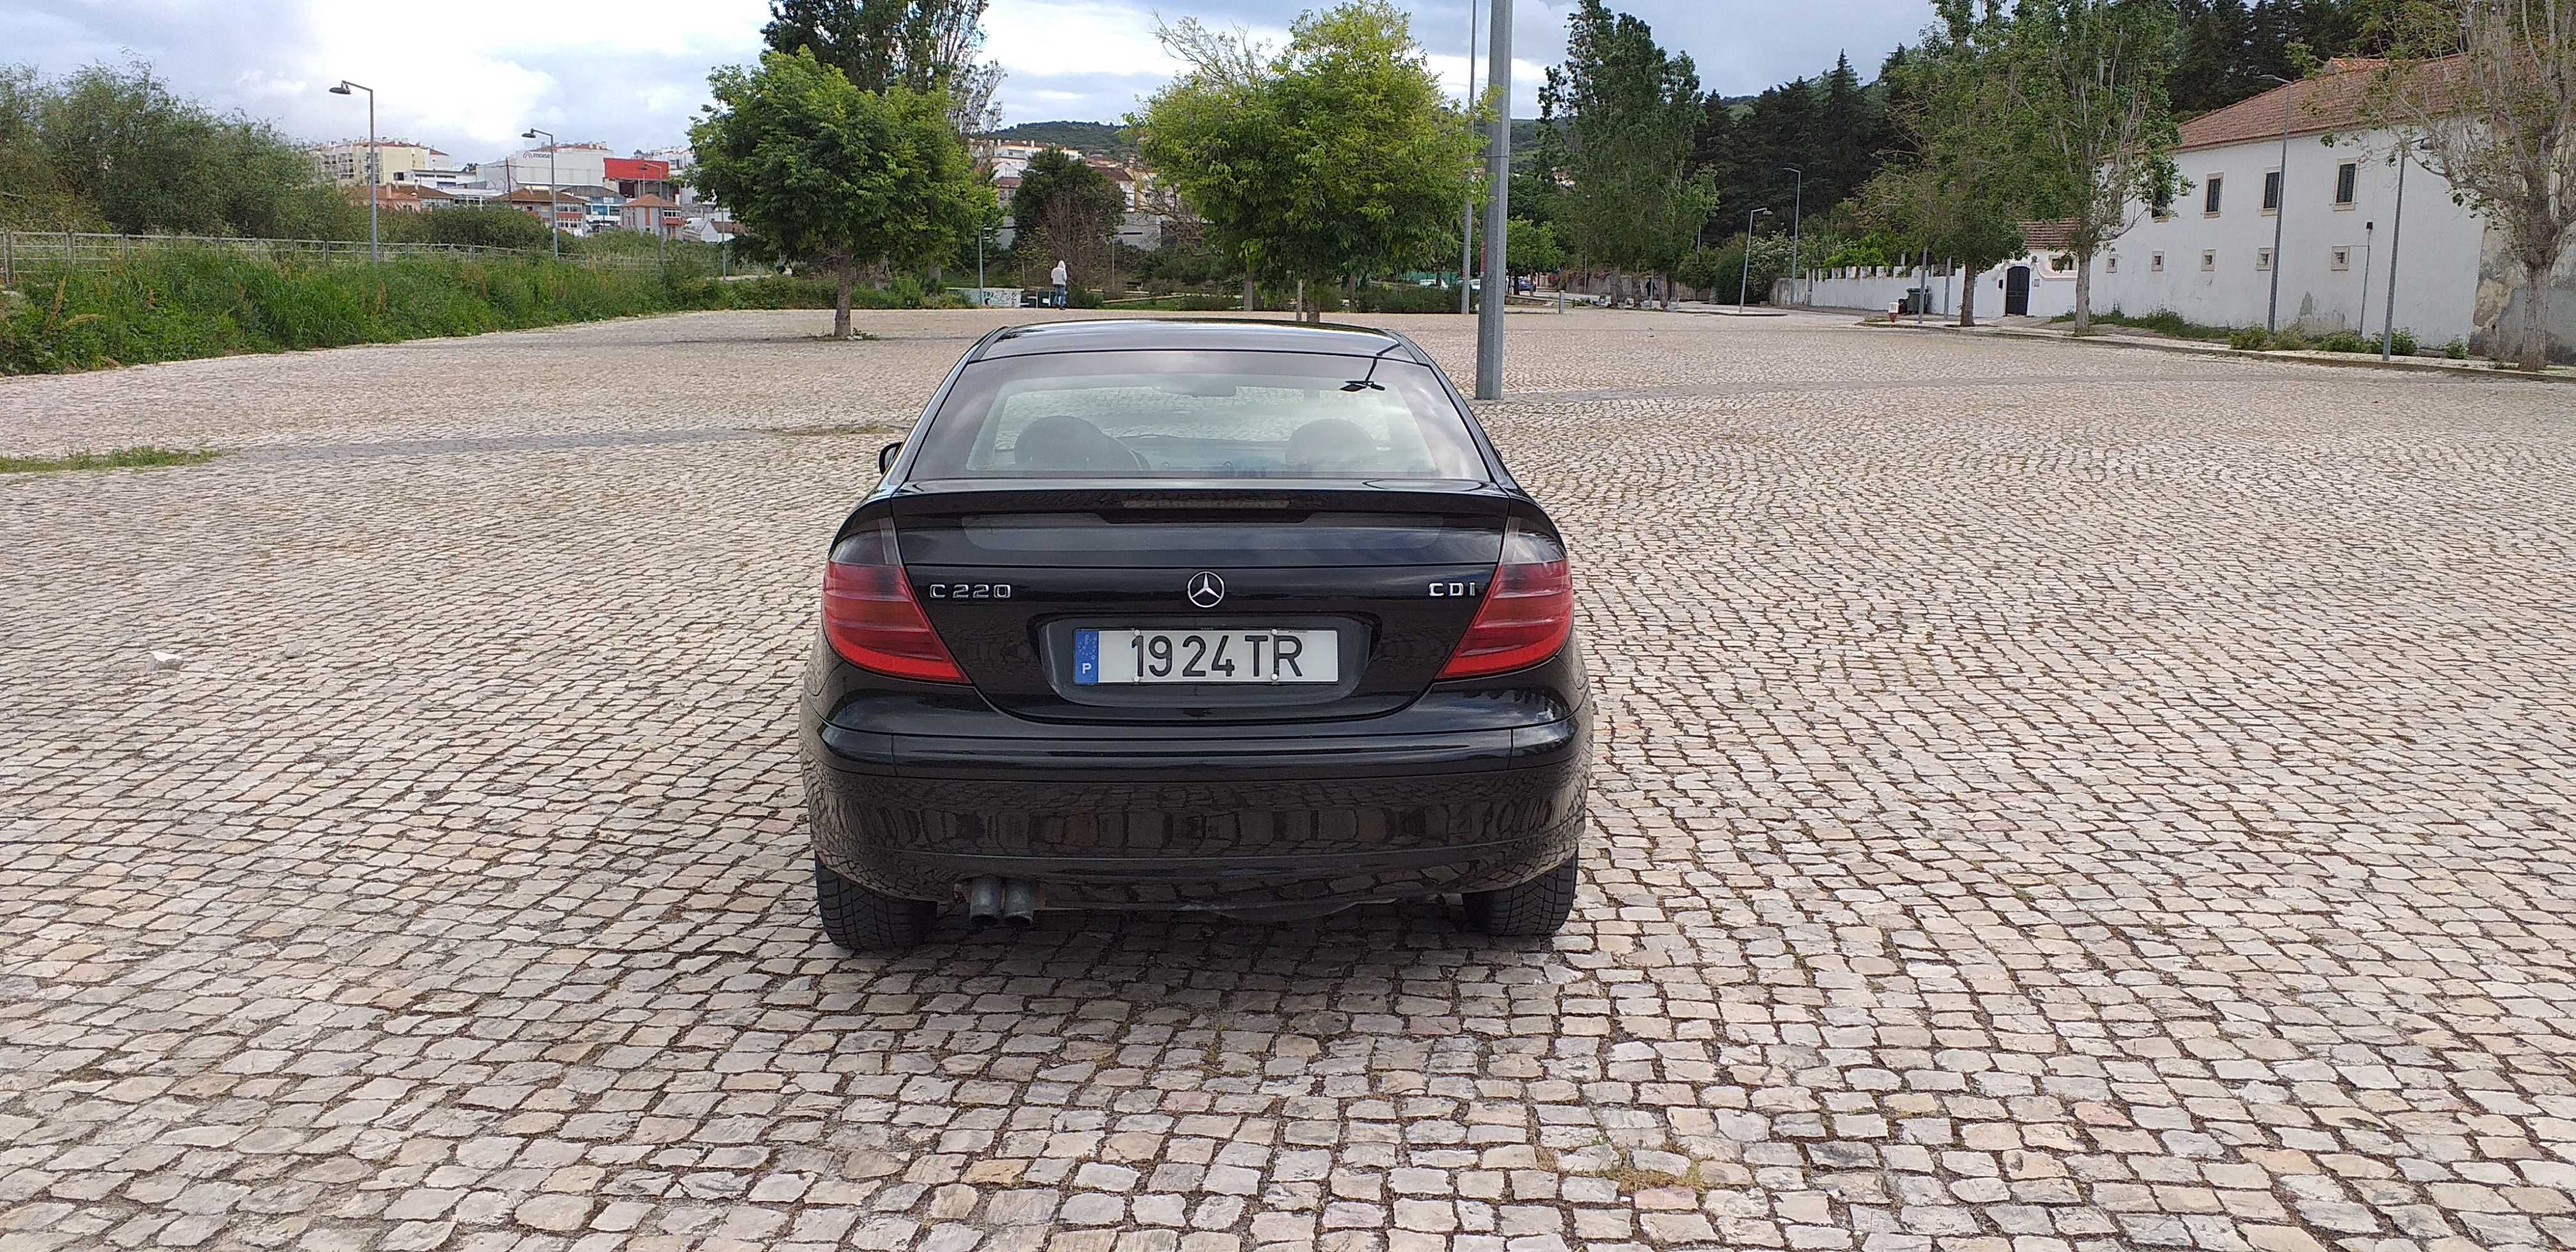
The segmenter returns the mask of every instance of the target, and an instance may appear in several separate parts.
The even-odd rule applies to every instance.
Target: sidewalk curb
[[[1862,327],[1879,330],[1934,331],[2140,350],[2209,358],[2226,358],[2396,372],[2455,378],[2475,377],[2522,382],[2576,384],[2576,373],[2530,373],[2486,367],[2446,365],[2425,361],[2380,360],[2375,357],[2355,354],[2311,352],[2286,353],[2219,347],[2205,347],[2110,335],[2079,338],[2070,334],[1993,326],[1962,328],[1954,324],[1863,321]]]

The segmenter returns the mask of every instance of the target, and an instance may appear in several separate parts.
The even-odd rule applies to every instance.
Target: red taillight
[[[837,654],[855,666],[892,676],[935,682],[962,683],[966,679],[913,597],[890,524],[881,523],[843,539],[830,553],[823,584],[823,622],[826,636]]]
[[[1570,638],[1573,610],[1570,571],[1564,548],[1552,537],[1522,528],[1516,521],[1506,535],[1500,560],[1484,600],[1440,677],[1446,679],[1477,677],[1523,668],[1554,657]]]

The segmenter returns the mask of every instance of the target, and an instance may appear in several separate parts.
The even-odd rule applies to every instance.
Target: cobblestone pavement
[[[1497,442],[1573,535],[1602,714],[1594,830],[1575,923],[1552,944],[1481,941],[1429,902],[1286,926],[1051,914],[1026,935],[942,935],[897,958],[839,954],[813,925],[789,720],[824,536],[983,315],[862,314],[878,343],[816,342],[819,314],[714,315],[0,383],[0,452],[202,442],[235,454],[188,468],[0,478],[0,1252],[69,1247],[1184,1249],[1498,1250],[1680,1245],[1905,1252],[2576,1247],[2576,401],[2562,388],[1867,330],[1836,322],[1590,313],[1515,318],[1514,399],[1486,411]],[[1411,329],[1463,372],[1467,326],[1431,317]]]

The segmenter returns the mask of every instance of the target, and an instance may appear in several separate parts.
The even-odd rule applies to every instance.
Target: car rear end
[[[1555,527],[1502,471],[1445,382],[1401,340],[1343,332],[1288,337],[1283,351],[1273,330],[1210,333],[1155,323],[1132,333],[1157,346],[1009,351],[982,344],[944,390],[887,479],[836,535],[825,573],[824,627],[805,692],[806,768],[818,871],[894,901],[963,901],[978,920],[1024,920],[1035,907],[1189,909],[1284,917],[1437,893],[1498,893],[1571,865],[1582,826],[1590,708],[1572,633],[1571,575]]]

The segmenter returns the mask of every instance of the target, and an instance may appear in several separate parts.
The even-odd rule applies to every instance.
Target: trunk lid
[[[1454,481],[1201,483],[958,481],[907,484],[890,501],[903,562],[919,603],[974,687],[997,708],[1022,717],[1071,723],[1297,722],[1376,716],[1403,708],[1428,688],[1469,624],[1499,556],[1510,508],[1507,496],[1483,484]],[[1086,685],[1075,679],[1079,631],[1335,631],[1339,678],[1331,683]],[[1208,599],[1204,573],[1223,585],[1213,605]]]

